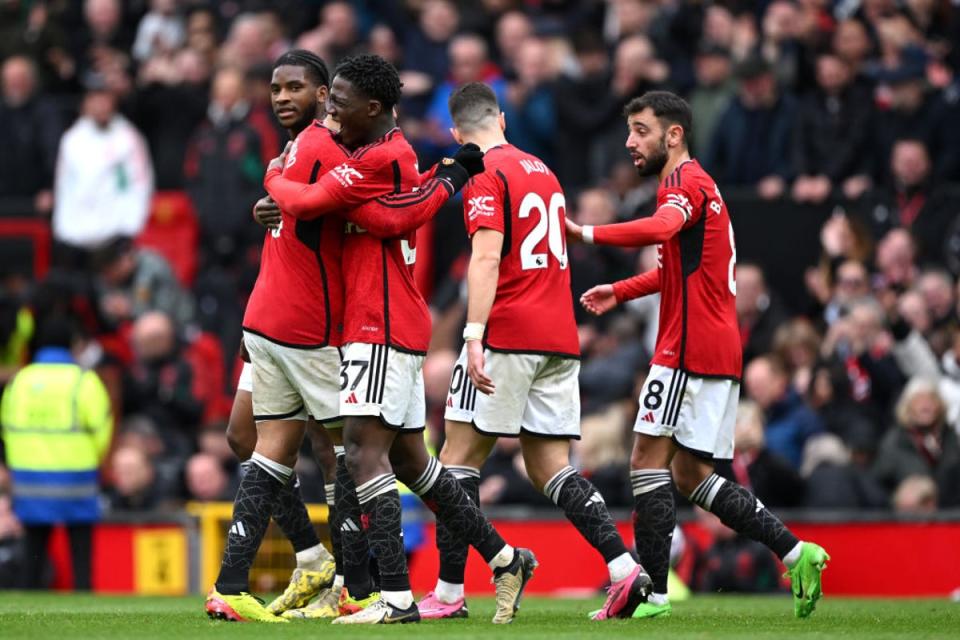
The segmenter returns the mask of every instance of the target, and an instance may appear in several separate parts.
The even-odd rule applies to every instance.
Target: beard
[[[660,140],[657,148],[654,153],[646,157],[642,167],[637,167],[637,172],[641,177],[645,177],[659,174],[667,162],[668,156],[665,140],[665,133]]]

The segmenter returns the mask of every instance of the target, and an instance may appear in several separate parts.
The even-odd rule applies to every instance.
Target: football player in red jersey
[[[587,311],[600,315],[618,303],[655,292],[661,293],[659,333],[650,371],[640,395],[631,463],[631,480],[634,496],[634,529],[638,554],[653,578],[654,594],[634,612],[636,618],[670,614],[666,592],[670,544],[676,521],[672,482],[693,502],[718,516],[726,526],[771,548],[789,569],[797,617],[809,616],[822,594],[821,575],[829,555],[816,544],[801,541],[747,489],[714,473],[714,461],[733,459],[733,426],[737,410],[742,362],[742,348],[736,317],[735,242],[728,211],[715,182],[689,154],[687,140],[693,123],[689,105],[681,98],[669,92],[654,91],[632,100],[624,110],[629,131],[626,146],[640,175],[660,178],[655,215],[621,224],[581,227],[567,219],[568,238],[590,243],[634,247],[658,245],[658,268],[616,283],[596,286],[580,298]]]
[[[375,55],[347,57],[336,70],[327,111],[341,124],[340,141],[354,150],[348,159],[324,175],[317,184],[306,186],[283,179],[276,166],[265,177],[265,187],[282,209],[303,220],[339,211],[351,222],[347,227],[343,259],[345,286],[344,331],[345,346],[341,374],[340,411],[345,418],[344,436],[348,469],[355,480],[372,551],[378,560],[381,582],[381,601],[353,615],[336,619],[337,624],[417,622],[421,617],[412,596],[400,532],[400,504],[395,481],[397,476],[416,493],[458,537],[476,547],[494,570],[497,593],[496,623],[511,622],[525,585],[536,564],[531,552],[507,546],[449,471],[427,454],[421,434],[425,423],[421,365],[430,339],[430,314],[412,279],[416,243],[411,228],[394,237],[375,237],[366,223],[354,217],[357,206],[374,201],[386,210],[369,223],[407,219],[404,209],[416,211],[435,206],[461,188],[470,176],[483,170],[482,157],[476,146],[464,145],[455,157],[438,165],[431,178],[421,184],[414,152],[396,126],[393,109],[400,96],[399,76],[393,66]]]
[[[455,139],[460,143],[476,143],[484,153],[485,171],[473,178],[463,192],[465,225],[472,242],[472,255],[467,273],[467,324],[462,338],[466,341],[453,372],[447,399],[445,432],[446,438],[440,458],[478,502],[479,470],[499,436],[519,438],[528,475],[535,486],[560,507],[585,539],[602,555],[609,568],[611,584],[608,599],[597,618],[629,617],[650,592],[651,579],[629,554],[597,489],[570,465],[570,440],[580,438],[579,348],[564,235],[565,198],[556,176],[541,160],[509,144],[504,135],[506,124],[493,89],[477,81],[460,87],[448,98]],[[438,522],[437,539],[441,557],[438,586],[419,603],[423,618],[466,617],[463,583],[467,550]]]
[[[330,589],[334,561],[320,542],[300,495],[298,481],[294,480],[282,486],[273,509],[273,518],[293,546],[297,557],[297,567],[284,594],[272,602],[264,612],[256,599],[239,596],[245,589],[241,584],[231,591],[228,585],[223,594],[214,589],[206,603],[206,609],[210,615],[231,618],[230,610],[247,619],[277,615],[286,610],[301,607],[320,593],[320,600],[336,602],[336,594]],[[275,116],[293,139],[313,123],[328,93],[329,73],[323,60],[309,51],[291,50],[278,58],[274,65],[271,87],[271,102]],[[245,360],[227,429],[227,440],[235,453],[248,468],[257,443],[257,429],[253,407],[253,371],[246,348],[242,343],[241,352]],[[324,428],[311,419],[308,427],[313,451],[325,478],[331,522],[335,521],[332,499],[336,462],[333,445]],[[280,215],[279,208],[266,196],[256,203],[255,210]],[[338,556],[339,539],[335,527],[331,527],[335,550]],[[331,369],[331,379],[337,380],[338,364]]]

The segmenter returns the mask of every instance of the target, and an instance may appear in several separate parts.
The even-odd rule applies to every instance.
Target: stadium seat
[[[188,195],[182,191],[159,191],[154,195],[149,218],[143,230],[136,240],[137,245],[152,249],[166,258],[182,285],[188,288],[192,286],[197,270],[199,229],[193,205]]]
[[[183,356],[193,369],[193,395],[204,404],[203,423],[207,423],[228,417],[231,406],[230,398],[224,394],[226,375],[222,347],[218,338],[213,333],[199,332],[189,343]]]

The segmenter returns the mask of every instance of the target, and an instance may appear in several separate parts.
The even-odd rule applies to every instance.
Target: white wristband
[[[585,243],[590,244],[594,244],[594,225],[582,225],[582,238]]]
[[[463,333],[463,339],[468,342],[475,340],[482,340],[485,332],[485,324],[474,322],[466,324]]]

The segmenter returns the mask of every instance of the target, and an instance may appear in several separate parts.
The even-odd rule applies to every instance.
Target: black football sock
[[[609,563],[618,558],[630,556],[618,532],[603,498],[592,483],[578,473],[573,467],[567,466],[554,475],[546,484],[543,493],[562,509],[568,519],[580,533],[602,556],[605,562]],[[636,566],[631,560],[629,566]]]
[[[338,455],[337,460],[336,485],[335,490],[336,512],[339,527],[344,585],[351,597],[358,599],[366,598],[374,591],[370,573],[370,549],[367,538],[362,529],[362,513],[356,492],[355,484],[346,467],[344,455]]]
[[[502,559],[497,558],[501,551],[510,551],[509,558],[513,560],[512,550],[485,517],[477,504],[470,497],[454,476],[440,464],[436,458],[431,457],[423,474],[408,487],[420,497],[427,506],[445,526],[451,534],[464,543],[474,546],[488,564],[497,568],[502,564]]]
[[[799,542],[795,535],[750,492],[743,487],[712,473],[693,492],[690,497],[691,501],[718,516],[721,522],[738,533],[767,546],[782,560]]]
[[[390,602],[388,594],[411,591],[401,526],[401,504],[395,476],[391,473],[379,475],[357,487],[357,495],[364,518],[364,528],[367,534],[371,551],[376,558],[379,570],[381,595]],[[404,603],[398,606],[405,609],[409,604]]]
[[[319,538],[309,516],[301,495],[299,481],[296,475],[292,475],[291,481],[284,485],[278,494],[273,516],[278,526],[291,543],[296,554],[321,544]]]
[[[463,584],[469,549],[469,545],[461,541],[439,518],[436,525],[436,542],[439,554],[440,567],[439,572],[439,579],[450,584]],[[462,466],[450,466],[446,469],[455,477],[474,504],[479,505],[479,493],[480,473],[478,469]]]
[[[292,469],[254,453],[249,466],[241,481],[234,503],[233,516],[226,542],[219,576],[215,585],[218,592],[225,595],[236,595],[249,589],[249,572],[266,530],[280,490],[290,479]]]
[[[676,507],[670,471],[659,469],[631,470],[630,475],[634,498],[633,524],[637,554],[641,563],[650,576],[653,584],[653,593],[666,594],[669,570],[671,542],[676,524]]]

